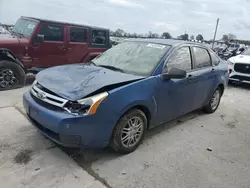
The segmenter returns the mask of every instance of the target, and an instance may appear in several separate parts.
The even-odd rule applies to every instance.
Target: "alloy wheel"
[[[139,117],[133,117],[129,119],[128,120],[122,131],[121,138],[122,145],[127,148],[133,147],[138,143],[141,138],[143,134],[144,128],[143,124],[143,120]]]
[[[213,95],[211,101],[211,107],[213,110],[216,109],[219,103],[220,99],[220,91],[218,90],[216,90]]]

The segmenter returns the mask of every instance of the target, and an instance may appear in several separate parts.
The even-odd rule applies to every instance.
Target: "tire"
[[[127,154],[133,152],[141,143],[144,137],[145,132],[147,129],[147,119],[146,115],[140,110],[138,109],[134,109],[130,111],[129,111],[120,118],[114,129],[110,143],[110,147],[115,151],[122,154]],[[137,136],[140,134],[134,134],[133,140],[130,136],[127,141],[126,135],[129,131],[128,129],[134,129],[132,128],[127,128],[134,123],[133,128],[137,121],[142,123],[140,136]],[[139,131],[138,126],[135,126],[138,131]],[[132,144],[132,141],[136,142]],[[129,125],[128,121],[129,122],[131,123]],[[128,143],[131,142],[131,145]],[[127,142],[127,146],[125,146],[126,144]],[[129,132],[134,131],[132,130]],[[123,139],[124,141],[121,140]]]
[[[20,88],[24,86],[26,81],[26,75],[24,69],[18,64],[14,62],[10,61],[3,60],[1,61],[0,59],[0,91],[13,89]],[[10,85],[6,85],[6,84],[1,81],[3,81],[3,77],[2,73],[4,73],[1,71],[7,71],[5,70],[10,70],[13,74],[15,78],[15,82]],[[3,86],[4,85],[6,86]]]
[[[203,109],[204,112],[207,113],[214,113],[217,109],[220,103],[221,98],[222,94],[222,90],[218,87],[214,92],[210,100],[209,101],[209,102]],[[215,95],[217,95],[218,92],[218,96],[219,95],[217,100],[218,100],[216,105],[214,107],[213,103]]]
[[[235,83],[231,80],[228,80],[228,85],[233,85]]]

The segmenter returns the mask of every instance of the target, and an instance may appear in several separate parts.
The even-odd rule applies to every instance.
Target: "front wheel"
[[[147,119],[145,115],[141,110],[137,109],[133,109],[121,117],[114,130],[113,133],[110,144],[111,148],[116,152],[126,154],[132,152],[139,146],[143,139],[147,126]]]
[[[11,61],[7,61],[3,60],[4,61],[0,61],[0,91],[5,90],[13,89],[23,87],[26,81],[26,75],[24,70],[21,66],[16,63]]]
[[[214,92],[208,104],[203,108],[204,112],[208,113],[212,113],[216,111],[220,103],[221,98],[222,94],[222,90],[218,87]]]

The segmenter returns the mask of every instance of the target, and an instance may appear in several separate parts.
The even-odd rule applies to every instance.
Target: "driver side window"
[[[167,64],[166,64],[168,71],[172,68],[176,68],[181,69],[186,71],[190,71],[192,68],[191,54],[190,49],[189,47],[181,47],[173,52],[168,60]]]

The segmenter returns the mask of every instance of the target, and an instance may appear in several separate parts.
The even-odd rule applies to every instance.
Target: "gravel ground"
[[[26,118],[22,104],[22,94],[29,89],[29,86],[17,90],[0,92],[0,182],[1,188],[49,188],[53,187],[64,188],[79,188],[77,187],[86,188],[104,188],[105,186],[99,181],[98,181],[75,163],[72,159],[53,143],[41,135],[31,124]]]
[[[143,144],[133,153],[126,155],[119,155],[108,149],[93,151],[85,151],[83,155],[75,157],[76,164],[56,146],[38,133],[21,114],[25,115],[20,98],[22,94],[28,87],[17,90],[0,93],[0,115],[1,121],[0,130],[1,134],[0,145],[0,184],[6,187],[39,187],[68,187],[79,187],[87,181],[93,188],[105,186],[111,188],[164,188],[168,187],[177,188],[206,188],[210,187],[221,188],[250,188],[250,152],[249,148],[250,142],[250,107],[250,85],[233,85],[226,89],[219,108],[216,113],[208,115],[198,111],[186,115],[178,119],[158,127],[148,132]],[[67,150],[68,155],[75,152]]]
[[[168,187],[177,188],[183,187],[188,188],[206,188],[210,187],[221,188],[250,188],[250,123],[250,107],[250,86],[244,85],[239,86],[235,85],[229,87],[226,91],[219,108],[216,113],[208,115],[199,111],[191,113],[169,123],[160,126],[150,131],[142,145],[134,152],[128,155],[120,156],[107,149],[100,151],[89,151],[82,157],[78,157],[76,160],[80,166],[84,167],[91,174],[103,182],[109,187],[118,188],[137,188],[141,187],[146,188],[164,188]]]

